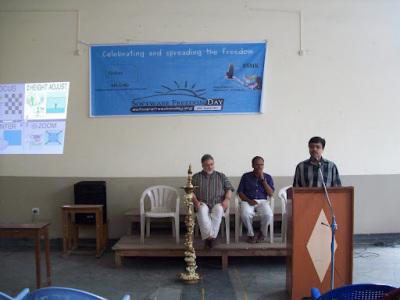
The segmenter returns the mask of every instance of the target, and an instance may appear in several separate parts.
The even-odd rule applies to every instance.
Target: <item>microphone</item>
[[[325,193],[325,197],[329,206],[331,214],[331,215],[335,216],[334,215],[332,204],[330,200],[326,185],[324,179],[322,171],[322,163],[320,162],[318,162],[318,171],[321,179],[322,185],[323,188]]]
[[[336,219],[332,205],[327,189],[324,179],[322,171],[322,163],[318,161],[318,168],[319,174],[321,178],[326,200],[330,210],[331,216],[331,223],[329,227],[330,227],[332,236],[331,237],[331,272],[330,276],[331,282],[331,290],[333,290],[334,286],[334,268],[335,264],[334,251],[335,231],[336,232],[338,225],[337,227]]]

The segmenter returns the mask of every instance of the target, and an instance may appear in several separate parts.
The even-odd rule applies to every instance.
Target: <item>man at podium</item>
[[[286,286],[292,300],[302,299],[310,294],[310,287],[317,287],[324,292],[334,288],[352,283],[353,261],[354,187],[341,187],[341,182],[336,164],[322,157],[326,143],[323,138],[317,136],[311,138],[308,143],[310,158],[297,164],[293,184],[294,188],[289,192],[287,203],[287,241],[288,257]],[[325,190],[325,185],[329,188]]]
[[[328,160],[322,157],[323,152],[325,147],[325,139],[317,136],[311,138],[308,143],[310,158],[304,161],[299,163],[296,168],[295,173],[293,185],[295,187],[322,187],[322,183],[319,169],[321,169],[325,183],[327,187],[341,187],[341,182],[338,170],[334,162]]]

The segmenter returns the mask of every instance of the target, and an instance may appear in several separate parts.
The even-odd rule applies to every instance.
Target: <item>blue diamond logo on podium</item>
[[[322,208],[319,216],[315,224],[310,238],[307,243],[307,249],[309,253],[315,269],[321,282],[322,282],[329,268],[331,260],[330,245],[331,247],[331,230],[329,226],[323,224],[329,224],[328,220]],[[335,238],[334,245],[334,254],[337,248],[337,243]]]

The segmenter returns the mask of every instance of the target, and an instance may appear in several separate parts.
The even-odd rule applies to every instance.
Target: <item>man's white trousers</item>
[[[247,236],[254,236],[254,232],[252,224],[254,217],[256,213],[260,216],[261,224],[261,231],[265,238],[267,236],[267,232],[268,226],[273,218],[273,213],[268,200],[264,199],[256,199],[257,205],[252,206],[248,203],[244,201],[241,201],[240,210],[241,208],[241,218],[244,225],[247,229]]]
[[[217,204],[212,208],[210,214],[209,208],[206,204],[202,203],[201,204],[197,212],[197,218],[201,234],[202,239],[212,238],[216,238],[218,234],[221,222],[224,212],[223,208],[221,204]]]

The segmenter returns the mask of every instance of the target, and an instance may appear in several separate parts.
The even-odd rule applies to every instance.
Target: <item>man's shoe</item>
[[[261,243],[265,241],[265,236],[261,233],[263,232],[259,232],[257,236],[256,242],[259,243]]]
[[[204,240],[204,249],[207,249],[205,250],[210,249],[210,246],[209,239],[205,239],[207,240]]]
[[[212,249],[214,246],[215,239],[214,239],[210,238],[212,239],[207,239],[205,240],[204,249]]]
[[[246,242],[252,244],[256,243],[257,241],[255,236],[248,236]]]

